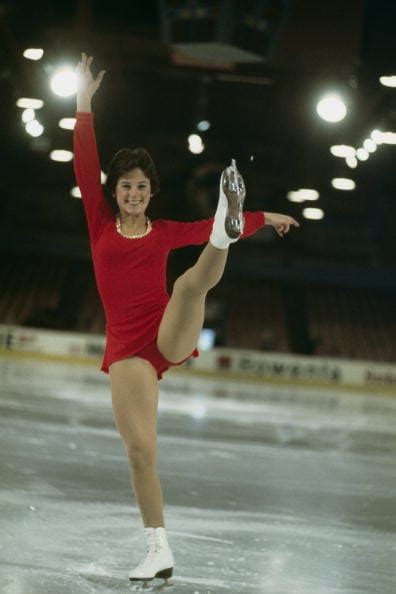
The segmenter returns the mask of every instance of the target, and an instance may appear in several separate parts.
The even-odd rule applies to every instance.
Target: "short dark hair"
[[[115,200],[113,195],[119,178],[124,174],[136,168],[140,168],[144,174],[150,181],[152,194],[159,192],[159,177],[154,163],[150,155],[146,149],[142,148],[137,148],[133,149],[127,148],[123,148],[116,152],[109,163],[107,177],[105,184],[105,188],[109,201],[113,208],[117,207]]]

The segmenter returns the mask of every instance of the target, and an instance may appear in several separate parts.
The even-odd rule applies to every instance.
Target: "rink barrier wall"
[[[258,382],[280,383],[291,385],[303,385],[348,388],[396,396],[396,365],[366,361],[352,361],[339,359],[226,348],[216,348],[209,351],[200,351],[200,357],[190,359],[180,367],[172,368],[169,373],[191,371],[198,375],[210,377],[223,377],[229,379]],[[70,332],[39,329],[0,324],[0,351],[4,355],[92,364],[99,367],[105,346],[105,339],[103,335],[81,334]]]

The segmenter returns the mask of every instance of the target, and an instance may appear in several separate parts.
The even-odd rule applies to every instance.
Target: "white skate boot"
[[[224,249],[228,248],[230,244],[236,242],[243,232],[244,224],[243,209],[243,205],[246,195],[246,190],[244,181],[237,169],[235,160],[233,158],[231,166],[227,167],[222,173],[220,181],[219,195],[219,199],[211,234],[209,240],[212,245],[219,249]]]
[[[149,527],[144,529],[147,539],[147,556],[139,565],[130,572],[129,579],[132,581],[142,580],[147,581],[156,578],[162,578],[166,581],[172,576],[174,564],[174,560],[172,552],[167,541],[166,533],[164,527],[155,528]]]
[[[231,165],[223,171],[221,179],[221,188],[227,198],[228,204],[228,208],[225,223],[226,234],[232,239],[237,239],[242,234],[244,221],[243,218],[243,205],[246,195],[246,190],[243,178],[242,177],[237,168],[235,160],[232,159]]]

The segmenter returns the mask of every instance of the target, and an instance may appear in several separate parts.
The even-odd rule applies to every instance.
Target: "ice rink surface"
[[[158,579],[145,588],[128,580],[128,573],[145,555],[142,524],[130,484],[129,467],[113,419],[108,378],[96,368],[82,365],[4,358],[0,360],[1,443],[0,594],[97,594],[163,590],[180,594],[377,594],[396,594],[396,397],[357,393],[200,379],[188,373],[169,372],[160,383],[158,463],[164,494],[167,535],[176,560],[174,575],[165,589]]]

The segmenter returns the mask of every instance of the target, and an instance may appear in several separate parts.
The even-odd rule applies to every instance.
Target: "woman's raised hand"
[[[77,77],[77,96],[83,97],[90,100],[99,87],[106,71],[104,70],[100,71],[95,80],[93,77],[90,69],[93,59],[92,55],[88,57],[85,53],[81,53],[81,60],[76,67],[75,70]]]

